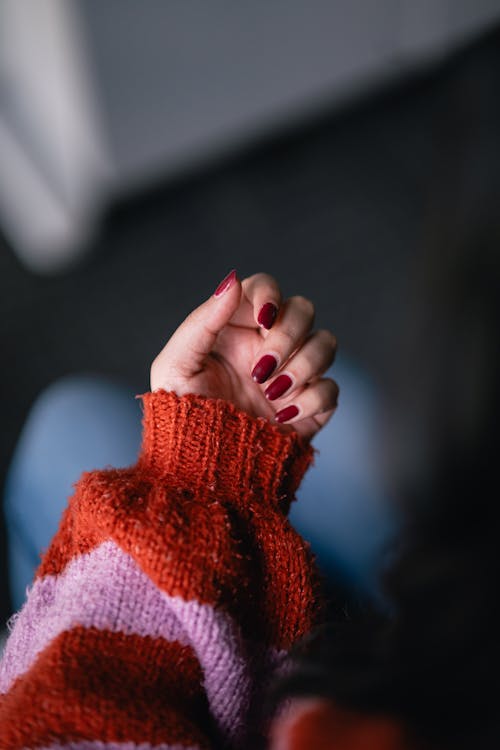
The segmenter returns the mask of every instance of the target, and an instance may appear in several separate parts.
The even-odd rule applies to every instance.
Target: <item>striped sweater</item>
[[[85,750],[258,747],[265,730],[263,691],[286,664],[288,650],[313,627],[318,611],[317,579],[309,549],[285,517],[292,499],[313,452],[293,433],[285,436],[263,419],[254,419],[225,402],[158,391],[144,395],[144,441],[136,466],[84,473],[61,519],[60,527],[42,561],[23,608],[14,621],[0,669],[0,748],[66,748]]]

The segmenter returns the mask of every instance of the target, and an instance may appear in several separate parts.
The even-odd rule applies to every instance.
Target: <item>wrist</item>
[[[288,507],[307,467],[312,459],[312,448],[295,433],[284,434],[264,418],[254,418],[226,401],[190,394],[180,397],[177,393],[158,390],[142,396],[144,408],[144,429],[142,449],[139,463],[144,468],[159,474],[198,499],[223,498],[236,501],[247,499],[280,505],[284,510]]]

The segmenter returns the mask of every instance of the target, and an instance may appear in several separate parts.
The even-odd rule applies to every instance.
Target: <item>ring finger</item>
[[[285,423],[290,424],[331,411],[337,406],[339,390],[337,383],[331,379],[327,378],[322,378],[307,386],[299,393],[294,394],[290,401],[281,407],[275,414],[275,420],[279,423]]]
[[[329,330],[320,330],[311,335],[302,346],[288,361],[285,367],[280,373],[265,389],[265,395],[271,402],[284,397],[289,398],[293,391],[304,386],[311,380],[323,374],[330,366],[334,360],[337,346],[336,338]]]
[[[260,385],[270,378],[272,374],[284,365],[296,349],[300,346],[311,330],[314,320],[314,306],[310,301],[303,297],[298,296],[289,298],[282,306],[279,317],[266,337],[261,348],[256,355],[252,370],[252,378]]]

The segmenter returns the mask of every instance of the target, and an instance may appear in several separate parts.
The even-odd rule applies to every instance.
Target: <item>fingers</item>
[[[240,306],[231,320],[232,324],[254,328],[258,326],[264,331],[269,330],[273,325],[278,315],[281,304],[281,292],[277,282],[272,276],[264,273],[258,273],[243,280],[242,285],[243,293]]]
[[[189,315],[155,360],[151,369],[151,390],[166,387],[170,390],[190,385],[192,377],[205,374],[209,355],[222,344],[224,336],[218,336],[224,330],[232,346],[241,336],[236,329],[240,326],[251,329],[244,334],[243,341],[248,342],[248,360],[241,355],[236,365],[244,368],[262,388],[261,393],[276,408],[275,418],[278,423],[290,424],[300,434],[310,438],[327,422],[336,407],[339,387],[332,379],[321,377],[333,361],[336,349],[336,338],[327,330],[311,333],[314,320],[314,305],[307,299],[300,296],[292,297],[283,302],[277,282],[266,274],[256,274],[240,282],[233,270],[219,285],[213,295]],[[263,403],[263,413],[268,414],[270,409]]]
[[[334,409],[314,415],[306,419],[302,419],[289,427],[287,428],[295,431],[300,435],[309,441],[315,434],[324,427],[336,411],[335,407]],[[286,423],[283,428],[287,427]]]
[[[334,360],[337,344],[335,337],[329,331],[323,330],[311,334],[314,318],[314,305],[302,296],[292,297],[282,304],[279,287],[273,278],[264,274],[256,274],[243,282],[243,298],[248,302],[246,310],[243,301],[237,314],[245,313],[247,325],[251,317],[260,324],[264,338],[263,343],[255,357],[252,370],[252,378],[259,384],[267,383],[265,394],[269,401],[277,401],[276,421],[290,424],[297,423],[296,429],[301,429],[310,436],[328,421],[336,407],[339,388],[333,380],[319,377],[328,369]],[[266,320],[266,314],[269,309],[272,320]]]
[[[153,363],[151,370],[151,385],[152,391],[163,386],[162,374],[166,367],[170,371],[174,371],[183,377],[189,377],[195,374],[202,368],[204,361],[213,348],[219,333],[229,321],[239,306],[241,295],[241,284],[236,275],[236,271],[231,271],[219,285],[212,296],[192,312],[175,332]]]
[[[274,278],[264,273],[260,273],[246,279],[243,283],[243,293],[252,306],[254,318],[258,325],[264,329],[269,330],[275,321],[281,304],[281,293],[278,285]]]
[[[322,378],[308,385],[301,391],[295,391],[287,402],[282,405],[275,415],[275,420],[279,423],[291,424],[314,417],[319,425],[326,422],[337,405],[339,390],[337,383],[333,380],[328,378]]]
[[[277,377],[268,384],[265,390],[266,397],[271,401],[290,396],[293,390],[302,388],[310,381],[323,374],[334,361],[337,345],[335,336],[329,330],[320,330],[309,336],[303,345],[286,363]]]
[[[262,384],[289,359],[293,352],[299,347],[309,334],[314,321],[314,305],[304,297],[297,296],[289,299],[282,305],[279,317],[256,356],[252,372],[252,377],[257,383]]]

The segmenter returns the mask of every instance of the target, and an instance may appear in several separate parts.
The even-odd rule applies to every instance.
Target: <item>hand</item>
[[[334,360],[337,339],[327,330],[312,332],[315,306],[300,295],[283,301],[276,280],[265,274],[257,274],[240,282],[233,270],[221,283],[214,294],[186,318],[154,361],[151,368],[151,390],[163,389],[173,391],[180,396],[190,393],[227,400],[253,416],[267,418],[294,430],[305,438],[310,438],[327,423],[337,404],[338,386],[333,380],[321,377]]]

